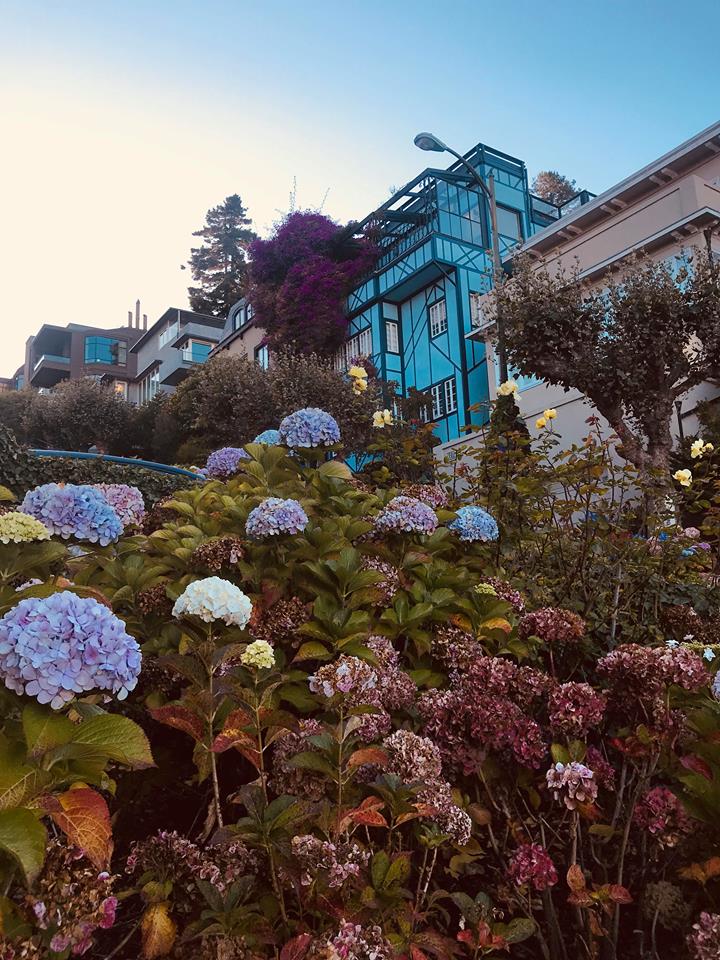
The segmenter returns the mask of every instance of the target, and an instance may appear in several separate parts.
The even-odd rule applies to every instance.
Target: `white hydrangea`
[[[249,598],[234,584],[220,577],[214,576],[191,582],[174,604],[173,614],[176,618],[185,615],[196,616],[207,622],[222,620],[229,626],[245,627],[249,621],[252,613],[252,604]]]
[[[243,665],[260,669],[267,669],[272,668],[275,664],[275,655],[272,646],[264,640],[256,640],[247,646],[240,658]]]

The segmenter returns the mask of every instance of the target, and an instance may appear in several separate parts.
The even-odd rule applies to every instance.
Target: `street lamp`
[[[494,178],[492,171],[488,173],[487,184],[476,168],[471,165],[462,155],[447,145],[432,133],[422,132],[414,137],[414,143],[418,148],[426,151],[447,152],[454,156],[469,171],[474,181],[481,189],[488,201],[490,214],[494,283],[495,287],[500,283],[502,272],[497,224],[497,208]],[[501,383],[508,380],[508,372],[503,319],[498,305],[496,318],[498,339],[498,355]]]

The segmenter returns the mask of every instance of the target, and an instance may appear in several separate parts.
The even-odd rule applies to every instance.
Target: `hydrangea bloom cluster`
[[[146,616],[153,615],[162,615],[167,616],[171,615],[173,604],[167,595],[165,583],[160,583],[150,587],[146,588],[138,592],[136,596],[136,604],[141,613]]]
[[[289,415],[282,420],[279,427],[279,431],[282,442],[291,449],[326,447],[332,446],[340,442],[340,431],[336,420],[328,413],[319,408],[303,408]]]
[[[384,509],[375,517],[375,530],[382,532],[388,532],[432,534],[437,527],[438,521],[436,514],[428,505],[415,498],[407,496],[399,496],[390,500]]]
[[[366,645],[374,656],[376,662],[373,667],[377,680],[377,688],[380,698],[380,704],[387,710],[400,710],[409,708],[413,704],[417,691],[417,686],[410,676],[401,669],[399,653],[393,646],[390,640],[384,636],[374,635],[367,638]]]
[[[448,524],[448,528],[456,532],[462,542],[485,542],[497,540],[499,532],[497,523],[491,515],[479,506],[465,506],[458,509],[456,518]]]
[[[248,626],[249,632],[254,640],[263,640],[273,647],[281,644],[295,648],[299,646],[303,638],[298,632],[299,628],[309,620],[308,605],[298,597],[280,598],[269,607],[255,605],[252,617]]]
[[[395,952],[384,936],[381,927],[373,925],[365,927],[343,920],[337,933],[326,939],[316,942],[308,955],[308,960],[392,960]]]
[[[253,539],[258,540],[278,535],[282,533],[294,534],[302,532],[308,524],[308,517],[299,502],[293,499],[285,499],[274,497],[268,497],[252,510],[248,516],[246,523],[246,534]]]
[[[469,668],[471,664],[484,655],[482,647],[473,634],[448,622],[435,629],[431,643],[431,654],[455,670],[461,670]]]
[[[379,584],[375,584],[373,588],[380,592],[379,603],[384,606],[389,606],[392,600],[400,587],[400,577],[398,569],[394,566],[378,557],[370,557],[363,558],[362,565],[362,569],[375,571],[382,575],[383,579]]]
[[[529,676],[509,660],[481,656],[464,670],[451,673],[449,686],[444,689],[433,689],[422,694],[418,701],[418,710],[424,722],[424,731],[440,748],[444,763],[451,769],[460,769],[467,774],[474,773],[489,752],[512,757],[524,766],[535,767],[540,765],[547,751],[539,725],[527,713]]]
[[[643,913],[646,920],[653,922],[656,917],[661,926],[668,930],[676,930],[685,928],[690,915],[690,906],[686,901],[682,890],[677,886],[667,881],[662,880],[648,883],[644,890],[643,903]]]
[[[223,447],[211,453],[207,459],[204,470],[207,477],[218,479],[228,479],[237,473],[243,460],[251,459],[243,448],[231,447]]]
[[[54,931],[48,948],[59,955],[69,949],[74,957],[84,954],[93,946],[93,936],[97,930],[109,929],[114,925],[118,900],[113,894],[113,887],[117,878],[106,872],[99,873],[86,860],[57,840],[50,840],[42,875],[33,893],[28,895],[27,901],[39,930]],[[38,952],[38,943],[30,941],[15,943],[17,954],[10,952],[9,957],[38,957],[45,954]]]
[[[703,911],[694,925],[688,939],[688,945],[692,953],[694,960],[716,960],[720,954],[720,914],[714,914]]]
[[[597,784],[592,770],[580,762],[573,761],[566,764],[559,762],[550,767],[546,774],[547,787],[551,790],[556,801],[562,799],[567,809],[574,810],[580,803],[593,803],[597,796]]]
[[[508,877],[517,886],[527,886],[536,891],[542,891],[558,883],[558,875],[554,863],[544,847],[538,844],[528,843],[519,846],[511,856],[508,868]]]
[[[606,698],[587,683],[577,682],[567,682],[557,686],[549,693],[548,704],[549,722],[553,731],[572,738],[581,738],[600,723],[604,715],[607,703]]]
[[[635,807],[634,818],[637,825],[652,834],[664,847],[675,847],[681,839],[690,832],[692,824],[680,800],[667,787],[657,786],[646,792]]]
[[[716,673],[712,683],[711,691],[714,698],[718,701],[720,701],[720,669]]]
[[[191,565],[195,568],[206,568],[218,573],[223,567],[233,567],[244,558],[244,551],[243,542],[239,537],[231,536],[222,536],[206,541],[195,548],[190,558]]]
[[[50,534],[46,526],[32,515],[16,511],[11,511],[0,515],[0,542],[4,544],[29,542],[49,539]]]
[[[97,543],[104,546],[118,539],[124,528],[118,515],[99,491],[88,485],[82,485],[47,483],[27,492],[22,503],[22,511],[31,515],[42,522],[52,535]]]
[[[348,841],[337,844],[329,841],[323,841],[311,834],[294,836],[291,842],[292,854],[301,869],[301,886],[310,886],[317,878],[320,871],[324,873],[328,888],[335,889],[342,887],[349,878],[359,876],[361,869],[366,866],[370,858],[369,852],[364,850],[356,843]]]
[[[525,611],[525,601],[521,594],[516,590],[508,582],[498,578],[486,577],[482,579],[481,584],[487,584],[493,587],[498,597],[510,605],[516,613],[521,614]]]
[[[252,442],[269,446],[276,446],[281,444],[282,440],[279,430],[275,429],[267,429],[256,436]]]
[[[438,484],[428,484],[416,483],[408,486],[403,489],[403,495],[417,499],[436,510],[448,507],[448,496],[443,487]]]
[[[271,669],[275,664],[275,656],[273,648],[264,640],[256,640],[249,644],[243,652],[240,658],[241,663],[247,667],[253,667],[257,669]]]
[[[585,635],[586,625],[584,620],[578,615],[571,611],[561,608],[548,607],[537,610],[525,615],[519,623],[519,634],[523,640],[531,636],[537,636],[547,644],[560,646],[578,643]]]
[[[615,770],[611,763],[607,760],[603,754],[597,747],[590,745],[587,749],[585,760],[593,771],[595,779],[598,785],[610,790],[615,789]]]
[[[120,483],[102,483],[92,485],[97,489],[115,511],[124,527],[141,524],[146,513],[144,499],[142,493],[136,486]]]
[[[321,723],[313,719],[304,719],[299,721],[296,731],[285,732],[274,742],[270,785],[278,795],[286,794],[302,797],[311,801],[318,801],[325,797],[331,786],[330,782],[324,775],[305,768],[294,767],[290,762],[297,755],[306,751],[320,753],[319,749],[309,739],[324,732]]]
[[[252,604],[249,598],[234,584],[224,579],[215,576],[191,582],[177,599],[173,607],[173,616],[178,617],[189,615],[196,616],[208,623],[217,620],[222,620],[229,626],[236,626],[242,629],[248,624],[252,611]]]
[[[134,639],[126,633],[124,623],[116,617],[108,607],[91,598],[82,598],[69,591],[63,591],[44,598],[31,598],[21,601],[0,620],[0,675],[8,688],[35,698],[57,710],[78,695],[94,690],[109,691],[122,700],[135,687],[141,666],[140,648]]]
[[[329,699],[339,695],[346,696],[351,693],[361,695],[366,694],[376,689],[378,684],[378,678],[375,671],[369,663],[356,657],[341,655],[338,659],[319,668],[316,673],[308,677],[308,682],[310,690]]]

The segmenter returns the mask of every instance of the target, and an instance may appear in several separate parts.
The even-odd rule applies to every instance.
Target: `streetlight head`
[[[445,152],[447,149],[446,145],[438,138],[429,132],[422,132],[414,137],[414,144],[419,148],[426,151]]]

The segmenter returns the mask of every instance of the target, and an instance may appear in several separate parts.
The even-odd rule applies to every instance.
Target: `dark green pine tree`
[[[223,203],[210,209],[207,213],[204,227],[192,234],[203,239],[202,246],[191,249],[190,265],[193,280],[199,285],[188,287],[191,310],[216,316],[226,316],[230,307],[244,295],[247,270],[246,252],[248,244],[257,237],[250,227],[252,222],[239,195],[235,194],[226,198]]]

